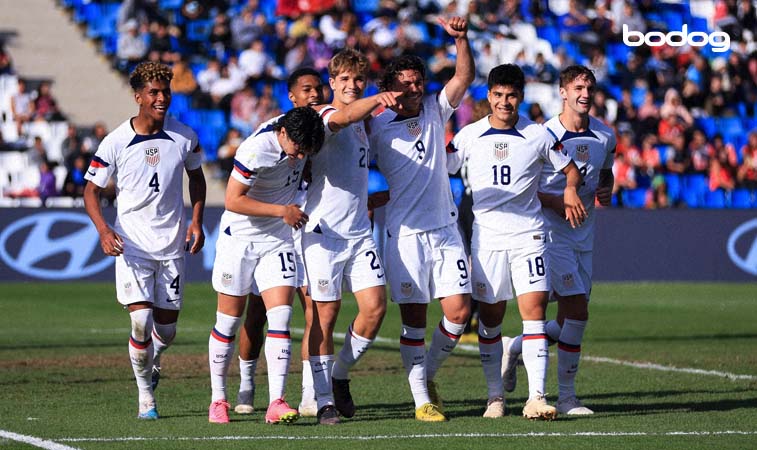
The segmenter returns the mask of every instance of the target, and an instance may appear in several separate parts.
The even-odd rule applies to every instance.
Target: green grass
[[[398,351],[399,317],[396,305],[391,304],[380,336],[391,340],[377,343],[352,372],[352,391],[359,409],[356,417],[331,428],[319,427],[308,417],[291,426],[267,426],[262,417],[267,401],[265,364],[258,367],[255,415],[234,417],[228,426],[208,424],[209,378],[207,367],[207,340],[214,321],[215,296],[209,284],[189,284],[176,342],[163,359],[163,376],[157,397],[161,420],[150,423],[136,421],[136,390],[127,356],[128,316],[115,301],[112,283],[52,284],[0,284],[0,430],[46,439],[80,449],[219,449],[264,448],[398,448],[485,449],[515,445],[518,449],[587,448],[630,448],[741,449],[757,447],[757,284],[601,284],[594,287],[590,322],[583,347],[585,356],[577,384],[581,399],[598,413],[586,418],[560,417],[556,422],[529,422],[519,416],[527,394],[524,368],[519,367],[519,386],[508,398],[509,415],[499,421],[481,418],[487,397],[482,370],[474,346],[461,346],[436,376],[451,420],[440,425],[415,422],[412,401]],[[751,376],[735,380],[709,374],[668,371],[597,361],[597,357]],[[299,403],[300,365],[294,362],[288,385],[290,404]],[[355,313],[353,300],[345,300],[337,329],[340,336]],[[515,307],[510,308],[502,332],[512,335],[521,329]],[[547,389],[556,394],[555,361],[552,357]],[[0,449],[33,447],[0,437]],[[236,392],[239,370],[232,365],[229,391]],[[302,328],[302,316],[297,306],[292,327]],[[435,323],[441,315],[437,306],[431,309],[429,323]],[[299,340],[296,334],[294,354],[299,354]]]

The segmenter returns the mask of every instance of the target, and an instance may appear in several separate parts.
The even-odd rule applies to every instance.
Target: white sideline
[[[288,436],[284,435],[262,436],[221,436],[199,437],[127,437],[105,438],[60,438],[59,441],[74,442],[115,442],[182,441],[307,441],[317,440],[324,441],[365,441],[403,439],[420,439],[435,438],[439,439],[452,438],[521,438],[544,437],[624,437],[635,436],[646,437],[669,436],[711,436],[734,435],[757,435],[757,431],[738,431],[726,430],[724,431],[681,431],[659,432],[579,432],[571,433],[549,432],[511,433],[436,433],[432,434],[388,435],[338,436]]]
[[[78,449],[51,441],[26,435],[19,434],[0,429],[0,438],[4,438],[10,440],[20,442],[48,450],[78,450]]]

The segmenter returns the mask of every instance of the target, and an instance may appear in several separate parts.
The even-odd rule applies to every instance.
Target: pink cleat
[[[213,401],[210,405],[208,418],[210,423],[230,423],[228,412],[230,404],[224,400]]]
[[[297,411],[289,406],[284,399],[277,399],[270,404],[266,413],[265,419],[266,423],[272,424],[279,423],[293,423],[300,417]]]

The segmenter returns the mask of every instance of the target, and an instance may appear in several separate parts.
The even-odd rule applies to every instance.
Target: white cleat
[[[239,391],[237,398],[237,404],[234,408],[234,412],[238,414],[245,415],[252,414],[254,411],[253,402],[255,389],[253,385],[253,389],[249,391]]]
[[[504,388],[506,392],[513,392],[515,389],[517,381],[517,374],[518,354],[511,354],[509,351],[510,342],[514,339],[503,335],[502,339],[503,349],[503,353],[501,370]]]
[[[503,397],[494,397],[496,398],[489,399],[487,403],[487,408],[483,415],[484,418],[500,418],[504,416],[505,412],[505,401]]]
[[[548,405],[544,396],[540,395],[528,400],[523,410],[523,416],[528,419],[535,420],[553,420],[557,418],[558,413],[555,407]]]
[[[556,404],[556,408],[559,414],[573,415],[590,415],[594,414],[594,411],[582,405],[582,403],[574,396],[563,400],[559,400]]]
[[[312,399],[309,401],[304,401],[299,404],[298,409],[300,416],[305,417],[316,417],[318,413],[317,402]]]

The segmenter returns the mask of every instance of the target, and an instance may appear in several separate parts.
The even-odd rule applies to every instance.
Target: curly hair
[[[149,81],[157,80],[170,82],[173,77],[172,69],[166,65],[161,63],[147,61],[139,64],[137,66],[130,75],[129,80],[130,85],[135,92],[141,90]]]
[[[560,71],[559,82],[559,87],[565,87],[572,82],[578,78],[585,78],[589,80],[592,84],[596,85],[596,79],[593,71],[586,67],[582,65],[572,65]]]
[[[358,75],[362,75],[366,74],[369,66],[369,62],[366,56],[362,53],[354,49],[349,48],[345,48],[332,57],[328,66],[329,77],[334,78],[340,73],[347,71],[351,71]]]
[[[514,64],[502,64],[492,69],[488,75],[487,84],[489,91],[495,86],[510,86],[514,89],[522,93],[524,92],[525,82],[525,77],[521,68]]]
[[[290,140],[298,146],[300,151],[306,155],[315,154],[319,152],[324,141],[325,133],[323,122],[319,114],[312,107],[297,107],[290,110],[273,125],[273,129],[278,132],[284,127]]]
[[[425,66],[423,61],[420,57],[413,55],[401,55],[390,62],[386,68],[381,79],[378,82],[379,91],[388,91],[399,73],[405,70],[411,70],[419,72],[422,78],[425,80]]]

